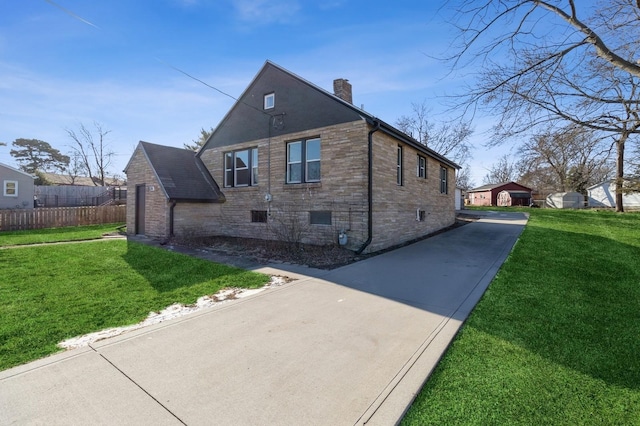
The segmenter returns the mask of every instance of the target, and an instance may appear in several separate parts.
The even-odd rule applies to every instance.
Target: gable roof
[[[264,65],[216,128],[197,155],[199,156],[210,146],[225,146],[337,124],[361,120],[365,120],[371,125],[380,125],[379,130],[411,146],[433,158],[456,169],[460,169],[459,165],[420,143],[410,136],[363,110],[268,60]],[[263,95],[275,92],[275,107],[267,112],[263,108]],[[273,121],[278,120],[278,125],[272,125]],[[286,110],[281,106],[286,104]]]
[[[2,163],[0,163],[0,167],[6,168],[7,169],[13,172],[15,172],[32,178],[35,179],[36,177],[28,173],[23,171],[7,165]]]
[[[178,201],[207,202],[224,202],[225,198],[219,187],[202,162],[191,150],[166,146],[140,141],[139,146],[146,157],[162,188],[168,199]],[[125,169],[125,173],[129,167],[129,163]]]
[[[494,184],[489,184],[485,185],[472,189],[471,189],[466,192],[478,192],[491,190],[496,189],[509,184],[514,184],[526,189],[527,190],[531,191],[531,188],[529,188],[523,185],[516,183],[518,182],[508,181],[510,182],[505,182]]]

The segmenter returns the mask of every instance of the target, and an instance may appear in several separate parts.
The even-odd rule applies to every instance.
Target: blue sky
[[[81,123],[91,127],[94,121],[111,131],[106,142],[116,154],[111,171],[120,175],[139,140],[180,147],[198,137],[201,129],[215,127],[235,101],[171,68],[176,67],[237,98],[268,59],[330,92],[334,78],[348,78],[353,85],[354,104],[392,124],[401,116],[411,114],[411,102],[428,101],[435,121],[451,118],[454,113],[446,113],[441,97],[463,89],[464,73],[450,74],[447,66],[432,58],[446,53],[454,30],[446,23],[439,2],[424,1],[382,2],[335,0],[312,2],[300,0],[109,0],[19,0],[0,3],[0,141],[9,145],[0,149],[0,162],[16,165],[9,154],[11,142],[18,138],[39,139],[68,154],[71,142],[64,129],[78,129]],[[488,151],[481,146],[491,123],[487,120],[475,120],[473,178],[479,186],[486,171],[505,149]]]

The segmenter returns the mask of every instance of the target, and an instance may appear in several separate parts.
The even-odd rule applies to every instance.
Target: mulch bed
[[[245,258],[260,264],[279,263],[297,264],[320,269],[332,269],[411,244],[457,227],[462,226],[477,219],[470,216],[458,217],[455,224],[447,228],[414,240],[370,254],[358,254],[337,245],[328,245],[322,246],[306,244],[296,244],[279,241],[245,238],[216,236],[193,238],[186,240],[175,240],[170,243],[173,244],[228,256]]]

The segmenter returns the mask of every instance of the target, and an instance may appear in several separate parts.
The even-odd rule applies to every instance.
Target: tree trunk
[[[620,137],[616,144],[617,151],[616,168],[616,212],[624,212],[623,199],[624,170],[624,154],[625,142],[627,138],[627,135],[623,133]]]

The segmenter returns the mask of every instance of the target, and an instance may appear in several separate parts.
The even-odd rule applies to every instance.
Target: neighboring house
[[[585,207],[585,198],[583,194],[576,192],[565,192],[561,193],[555,193],[549,194],[546,198],[545,203],[547,207],[561,209],[576,209]]]
[[[39,173],[47,185],[58,186],[65,186],[69,185],[78,186],[102,186],[100,179],[96,178],[97,177],[92,178],[85,176],[75,176],[45,172]],[[106,177],[104,186],[121,186],[125,184],[121,179]]]
[[[34,181],[35,177],[27,173],[4,164],[0,163],[0,183],[2,186],[0,196],[0,209],[32,209],[34,206]]]
[[[592,207],[616,207],[616,187],[615,180],[610,180],[592,186],[587,189],[588,206]],[[630,193],[626,194],[623,194],[623,208],[640,208],[640,193]]]
[[[515,182],[504,182],[502,183],[485,185],[469,190],[468,193],[469,204],[477,206],[498,206],[498,194],[503,191],[507,191],[508,194],[503,194],[503,203],[512,203],[503,205],[529,205],[531,201],[531,197],[532,189]]]
[[[340,243],[357,252],[372,252],[417,238],[454,224],[455,172],[458,165],[421,144],[414,139],[352,104],[351,85],[344,79],[335,80],[332,94],[272,63],[268,60],[198,153],[140,142],[125,170],[130,191],[127,207],[127,231],[157,238],[197,235],[217,235],[281,240],[317,244]],[[175,178],[176,169],[187,166],[193,170],[194,182],[179,188]],[[187,190],[196,187],[206,189],[206,194],[184,198]],[[153,158],[155,154],[168,157],[166,163]]]

